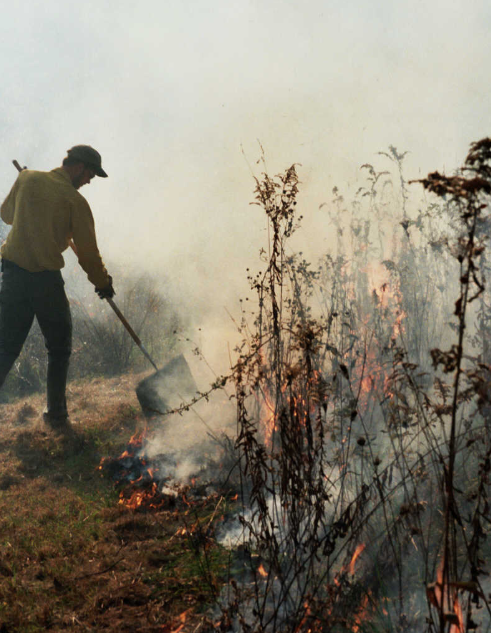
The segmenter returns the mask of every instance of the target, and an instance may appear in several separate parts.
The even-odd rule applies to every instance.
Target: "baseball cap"
[[[107,173],[102,169],[101,162],[101,155],[92,147],[88,145],[76,145],[67,151],[68,157],[78,160],[94,168],[96,175],[102,177],[108,177]]]

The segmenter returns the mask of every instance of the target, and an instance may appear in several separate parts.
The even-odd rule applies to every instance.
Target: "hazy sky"
[[[257,138],[262,142],[272,174],[298,161],[305,205],[302,211],[316,226],[317,235],[330,230],[318,205],[331,198],[330,190],[360,177],[359,165],[370,161],[386,167],[376,153],[392,145],[411,152],[407,160],[407,177],[417,177],[437,168],[450,171],[462,162],[470,142],[490,134],[491,3],[486,0],[373,0],[87,0],[71,2],[56,0],[0,1],[2,17],[0,28],[0,120],[1,142],[0,197],[5,197],[15,177],[12,157],[33,168],[50,169],[60,164],[67,148],[77,143],[92,143],[101,153],[108,176],[81,190],[93,208],[103,257],[125,262],[142,262],[175,278],[195,279],[196,304],[225,305],[228,291],[250,263],[255,264],[266,233],[260,209],[249,205],[254,187],[249,164],[259,173]]]

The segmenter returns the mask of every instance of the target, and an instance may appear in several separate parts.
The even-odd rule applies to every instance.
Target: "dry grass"
[[[70,383],[68,399],[75,432],[74,437],[63,437],[46,428],[42,422],[43,394],[2,406],[0,413],[2,432],[0,442],[0,631],[4,633],[46,631],[173,631],[181,625],[178,615],[188,610],[186,629],[195,630],[200,617],[197,613],[211,601],[211,591],[200,572],[199,557],[188,539],[175,534],[187,519],[176,509],[138,515],[118,505],[118,496],[111,481],[104,478],[98,468],[102,456],[119,454],[136,428],[144,426],[134,388],[142,376],[128,375],[119,378]]]

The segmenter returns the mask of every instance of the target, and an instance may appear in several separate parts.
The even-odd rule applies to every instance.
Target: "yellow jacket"
[[[110,280],[98,250],[92,213],[89,205],[83,196],[73,187],[69,176],[61,167],[48,172],[23,170],[19,175],[10,192],[1,207],[1,219],[13,227],[1,249],[1,257],[31,272],[39,272],[45,270],[60,270],[65,264],[62,252],[68,247],[70,238],[74,241],[79,262],[91,282],[99,289],[109,286]]]

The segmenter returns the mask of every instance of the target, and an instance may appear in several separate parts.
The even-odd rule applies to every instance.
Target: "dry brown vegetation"
[[[301,223],[296,209],[299,181],[295,165],[275,178],[265,173],[256,180],[256,203],[266,214],[269,228],[267,248],[261,251],[261,270],[248,276],[256,300],[245,305],[237,328],[241,335],[230,376],[221,376],[195,402],[209,402],[210,394],[227,387],[220,396],[236,405],[237,437],[213,437],[226,459],[226,482],[219,493],[191,491],[178,483],[168,496],[162,472],[174,456],[165,444],[150,465],[151,455],[130,450],[119,456],[143,421],[133,389],[141,376],[71,383],[69,395],[76,433],[57,437],[39,424],[42,396],[4,406],[1,451],[0,632],[40,630],[283,633],[399,632],[458,633],[489,630],[491,614],[488,537],[491,521],[490,312],[489,203],[491,175],[491,138],[473,144],[460,173],[452,178],[435,173],[417,182],[435,197],[412,207],[402,167],[404,156],[393,147],[381,155],[393,162],[399,188],[388,173],[364,164],[368,182],[349,205],[336,187],[325,218],[338,243],[314,265],[290,249],[290,239]],[[147,513],[124,507],[144,495]],[[115,478],[126,481],[122,504],[118,503]],[[228,538],[230,552],[219,545],[217,523]],[[185,428],[175,416],[151,422]],[[201,451],[213,468],[216,456]],[[157,508],[146,501],[157,491]],[[143,464],[145,475],[132,476]],[[141,436],[135,445],[146,449]]]
[[[193,543],[182,531],[199,515],[205,517],[214,511],[204,503],[191,509],[183,504],[150,513],[136,513],[119,505],[113,481],[97,470],[102,456],[119,454],[125,447],[130,435],[144,424],[133,388],[141,376],[129,375],[116,378],[70,383],[68,395],[75,432],[74,436],[57,435],[45,427],[41,417],[45,396],[37,395],[1,407],[2,432],[0,446],[0,631],[4,633],[46,631],[118,631],[139,632],[194,630],[202,619],[202,606],[212,602],[213,591],[202,572],[200,555],[193,548]],[[213,564],[215,554],[211,552],[207,563]],[[184,629],[181,619],[185,611],[187,622]]]
[[[242,540],[250,575],[248,582],[236,583],[222,620],[224,632],[265,633],[338,633],[367,631],[453,633],[489,630],[491,611],[488,561],[489,557],[491,438],[489,422],[490,322],[489,260],[491,169],[491,138],[473,144],[459,174],[448,178],[435,172],[419,182],[433,197],[411,204],[402,166],[404,155],[392,147],[382,155],[396,166],[397,189],[390,175],[365,164],[369,182],[349,205],[337,189],[327,211],[339,243],[314,266],[290,248],[290,239],[302,220],[296,209],[299,180],[295,164],[273,178],[266,172],[256,180],[256,203],[268,216],[268,239],[261,270],[248,278],[258,299],[252,310],[244,309],[234,377],[239,432],[237,441],[243,472]]]

